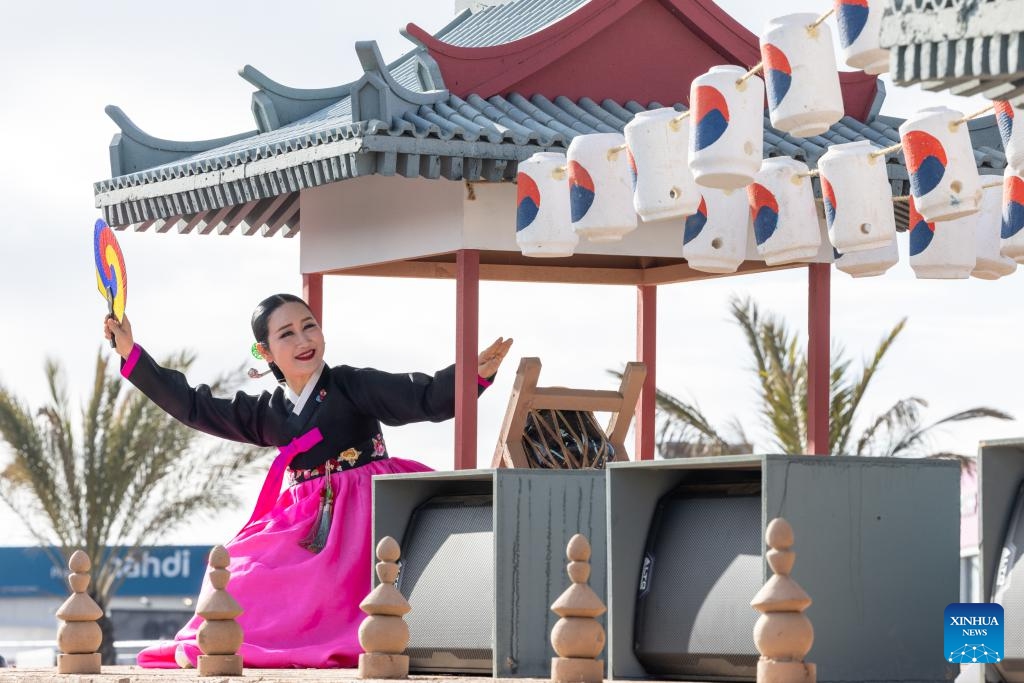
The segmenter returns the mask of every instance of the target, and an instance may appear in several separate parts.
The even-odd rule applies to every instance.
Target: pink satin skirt
[[[237,620],[244,631],[244,641],[239,652],[247,668],[351,668],[357,666],[358,655],[362,652],[356,632],[365,615],[358,606],[371,589],[371,563],[372,476],[383,474],[431,471],[427,466],[408,460],[389,458],[331,475],[336,501],[328,542],[320,553],[313,553],[298,544],[308,535],[317,513],[324,481],[322,477],[284,489],[271,511],[255,521],[225,545],[231,556],[228,591],[245,611]],[[147,668],[179,668],[174,652],[179,649],[194,667],[200,652],[196,644],[196,633],[203,620],[196,615],[177,633],[175,640],[148,648],[138,654],[138,665]],[[204,579],[199,599],[212,590],[208,579]]]

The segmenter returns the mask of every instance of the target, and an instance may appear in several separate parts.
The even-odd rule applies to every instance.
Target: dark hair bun
[[[257,342],[267,344],[269,335],[269,319],[271,314],[282,305],[288,303],[300,303],[308,309],[308,304],[301,298],[292,294],[283,293],[270,296],[259,303],[252,314],[251,325],[254,336]]]

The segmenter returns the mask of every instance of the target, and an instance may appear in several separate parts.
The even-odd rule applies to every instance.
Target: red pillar
[[[323,323],[323,273],[305,273],[302,275],[303,289],[303,298],[307,303],[311,311],[318,322]]]
[[[830,398],[830,286],[831,264],[815,263],[808,266],[808,341],[807,348],[808,378],[808,418],[806,454],[830,455],[830,427],[829,420]]]
[[[477,382],[479,319],[479,285],[480,263],[478,250],[462,249],[457,252],[456,297],[456,383],[455,410],[455,469],[475,469],[477,462]]]
[[[640,285],[637,289],[637,355],[638,361],[645,363],[647,372],[635,414],[635,451],[637,460],[653,460],[655,448],[655,420],[656,320],[656,285]]]

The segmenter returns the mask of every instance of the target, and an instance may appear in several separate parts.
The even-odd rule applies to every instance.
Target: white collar
[[[293,404],[293,408],[292,412],[295,414],[300,414],[318,382],[323,372],[323,365],[319,370],[310,377],[300,395],[296,395],[289,385],[285,384],[285,395]]]

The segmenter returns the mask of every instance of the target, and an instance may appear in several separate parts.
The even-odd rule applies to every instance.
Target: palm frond
[[[695,403],[691,403],[656,388],[655,395],[658,425],[656,439],[656,449],[665,457],[674,457],[673,453],[685,447],[689,455],[718,455],[729,451],[731,446],[728,440],[717,431]],[[621,380],[624,375],[621,371],[607,370],[607,372]]]
[[[843,420],[842,430],[837,433],[835,442],[837,449],[833,452],[843,452],[851,437],[855,417],[862,401],[872,380],[880,369],[882,361],[906,326],[907,318],[904,317],[889,331],[876,348],[871,358],[866,362],[859,378],[850,384],[851,389],[847,402],[846,412],[847,418]]]
[[[889,454],[892,447],[892,434],[903,433],[915,430],[920,423],[920,409],[927,407],[927,401],[918,397],[909,397],[898,401],[880,415],[862,432],[853,455]],[[880,440],[889,437],[889,443],[884,447],[879,447]]]
[[[1006,412],[991,407],[975,407],[952,414],[926,426],[910,425],[900,433],[885,455],[892,456],[906,456],[915,454],[915,448],[922,449],[927,447],[928,438],[937,427],[947,424],[986,418],[1005,420],[1013,420],[1014,418]]]
[[[44,548],[59,547],[64,555],[51,558],[62,569],[69,551],[81,547],[93,558],[95,589],[90,591],[104,606],[118,585],[117,570],[126,555],[140,546],[158,540],[187,519],[214,513],[237,503],[234,491],[254,462],[268,451],[240,446],[211,446],[207,438],[171,418],[139,392],[127,386],[116,373],[111,373],[102,350],[98,353],[91,391],[83,405],[80,439],[70,418],[70,401],[60,364],[49,360],[44,368],[50,401],[35,415],[7,389],[0,384],[0,439],[11,449],[13,460],[0,474],[0,501],[10,507]],[[193,362],[193,354],[179,353],[165,364],[183,371]],[[241,381],[240,373],[221,376],[210,385],[217,391]]]
[[[806,419],[802,406],[805,399],[800,394],[806,383],[805,360],[794,335],[790,334],[785,323],[761,312],[753,300],[734,297],[730,301],[733,318],[743,332],[754,360],[754,367],[757,373],[762,418],[775,438],[774,447],[784,452],[802,452]]]

